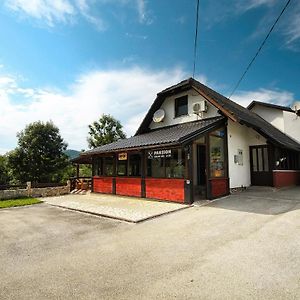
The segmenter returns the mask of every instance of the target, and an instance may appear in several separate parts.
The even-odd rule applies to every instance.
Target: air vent
[[[207,112],[207,104],[205,100],[201,100],[203,101],[200,101],[196,103],[194,103],[193,107],[193,111],[195,114],[199,114],[205,112]]]

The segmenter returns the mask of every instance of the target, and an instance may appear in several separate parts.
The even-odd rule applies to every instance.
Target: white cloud
[[[45,24],[50,27],[54,27],[58,23],[73,24],[80,17],[82,18],[91,24],[97,29],[101,31],[108,29],[108,24],[104,17],[98,15],[104,5],[110,5],[120,13],[120,9],[124,10],[124,7],[134,9],[137,13],[137,19],[142,24],[151,24],[153,21],[147,8],[147,4],[145,0],[68,0],[5,0],[5,6],[10,10],[18,14],[23,18],[31,18],[35,20],[40,24]]]
[[[265,7],[271,7],[279,1],[277,0],[230,0],[232,1],[224,0],[220,0],[217,2],[213,1],[209,1],[203,6],[202,10],[204,10],[202,15],[209,28],[216,24],[221,23],[229,19],[234,18],[254,9]]]
[[[282,44],[285,48],[297,51],[299,51],[300,31],[300,1],[295,1],[290,4],[285,11],[277,25],[273,34],[279,33],[283,37]],[[278,0],[252,0],[242,7],[245,9],[240,11],[243,12],[253,9],[257,8],[263,5],[268,6],[266,13],[259,22],[257,27],[255,31],[251,36],[255,38],[263,36],[268,32],[271,26],[274,22],[278,16],[285,4]]]
[[[245,107],[247,107],[253,100],[270,103],[279,105],[288,106],[292,104],[295,100],[294,98],[294,94],[290,92],[281,90],[274,90],[261,88],[255,91],[242,91],[237,93],[236,95],[232,96],[232,100],[236,102]]]
[[[139,39],[144,40],[145,40],[149,37],[146,35],[144,35],[134,34],[126,32],[125,36],[129,38]]]
[[[288,10],[288,15],[285,19],[285,23],[282,29],[283,34],[286,36],[286,44],[289,48],[293,48],[293,46],[296,42],[300,40],[300,3],[296,1],[297,5],[296,3],[293,8],[289,11]]]
[[[253,9],[263,6],[270,6],[274,5],[277,1],[278,0],[251,0],[243,1],[237,0],[239,1],[235,1],[235,7],[239,10],[243,12]]]
[[[31,1],[25,0],[6,0],[6,6],[10,9],[16,12],[22,13],[23,16],[27,15],[27,16],[46,22],[50,26],[54,26],[54,23],[59,22],[68,22],[72,16],[76,13],[75,7],[67,0],[29,0]]]
[[[182,80],[187,75],[180,69],[165,70],[159,71],[143,69],[136,67],[119,70],[97,71],[81,75],[75,83],[68,88],[68,93],[59,92],[47,89],[41,89],[28,87],[24,88],[21,84],[9,76],[0,76],[0,108],[0,117],[1,121],[0,134],[0,152],[9,149],[16,147],[16,133],[24,128],[26,124],[39,120],[45,121],[52,120],[60,129],[61,134],[68,143],[70,148],[78,149],[87,148],[86,140],[89,124],[98,119],[102,113],[109,113],[121,121],[128,136],[133,135],[137,128],[159,91]]]
[[[139,22],[143,24],[148,24],[148,25],[152,23],[153,21],[150,17],[146,5],[146,1],[144,0],[136,0],[137,10],[139,18]]]
[[[278,0],[232,0],[229,5],[228,0],[220,0],[217,4],[213,1],[209,2],[204,8],[203,17],[209,29],[210,28],[215,25],[226,21],[233,18],[241,17],[246,13],[258,9],[264,8],[264,14],[257,21],[258,24],[250,36],[251,39],[255,38],[255,39],[264,37],[267,33],[278,16],[285,4],[285,2]],[[288,49],[299,51],[300,49],[299,43],[300,39],[300,1],[292,1],[284,13],[272,34],[278,34],[282,37],[282,46]]]
[[[13,77],[9,76],[3,76],[1,77],[0,78],[0,87],[4,87],[13,86],[15,85],[15,79]]]
[[[175,22],[181,24],[179,25],[184,25],[187,21],[187,17],[184,15],[182,15],[178,17],[175,19]]]
[[[94,25],[97,29],[101,31],[106,29],[107,28],[107,24],[106,23],[102,18],[92,15],[90,11],[91,9],[90,4],[89,6],[88,0],[76,0],[76,3],[79,10],[82,16],[90,23]]]

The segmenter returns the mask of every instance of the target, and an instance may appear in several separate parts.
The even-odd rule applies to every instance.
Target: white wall
[[[274,108],[266,107],[256,104],[251,110],[259,115],[274,126],[291,137],[300,142],[300,117],[296,117],[298,116],[293,112],[284,111],[279,109]]]
[[[284,131],[284,123],[283,112],[282,110],[268,107],[262,106],[258,104],[256,104],[251,110],[251,111],[256,113],[277,128],[282,131]]]
[[[183,93],[180,93],[170,97],[167,97],[163,103],[160,108],[164,109],[166,114],[163,122],[157,123],[151,122],[150,129],[160,128],[166,126],[178,124],[193,121],[200,119],[197,115],[193,113],[193,104],[200,101],[205,99],[194,90],[190,90]],[[184,95],[188,95],[188,115],[182,116],[175,118],[175,99]],[[208,118],[218,116],[218,109],[216,108],[207,101],[208,109],[207,113],[204,113],[203,118]]]
[[[266,144],[266,139],[260,135],[252,129],[238,123],[228,120],[228,125],[227,129],[228,135],[228,163],[230,188],[246,187],[251,185],[250,170],[250,161],[249,146],[260,145]],[[239,149],[243,151],[243,165],[239,165],[234,162],[234,155],[237,155]]]
[[[298,116],[293,112],[284,111],[283,113],[284,123],[284,132],[296,140],[300,143],[300,117]]]

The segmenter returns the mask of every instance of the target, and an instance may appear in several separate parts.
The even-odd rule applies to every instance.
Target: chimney
[[[292,104],[292,108],[299,117],[300,115],[300,101],[297,101]]]

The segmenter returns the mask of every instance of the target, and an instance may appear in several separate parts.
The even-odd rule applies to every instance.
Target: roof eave
[[[230,119],[235,122],[239,121],[238,120],[234,115],[219,104],[212,98],[207,95],[198,88],[193,85],[191,87],[203,97],[213,105],[219,109],[224,115]]]
[[[123,148],[113,149],[102,151],[96,151],[88,153],[82,154],[83,155],[91,156],[103,154],[114,153],[128,151],[134,151],[147,149],[151,149],[165,147],[180,146],[180,143],[178,142],[170,142],[172,143],[168,143],[156,144],[148,145],[137,147],[133,147]]]
[[[254,101],[251,102],[247,107],[248,110],[252,110],[252,108],[256,105],[258,105],[266,107],[280,110],[289,112],[293,112],[295,111],[291,108],[286,106],[277,105],[275,104],[262,102],[254,100]]]
[[[294,151],[300,152],[300,144],[299,147],[290,146],[280,142],[263,131],[258,127],[245,121],[241,122],[243,123],[247,126],[250,127],[256,131],[263,136],[266,140],[271,142],[272,144],[285,148],[287,148]]]

